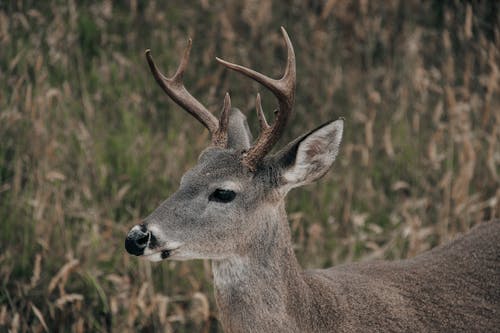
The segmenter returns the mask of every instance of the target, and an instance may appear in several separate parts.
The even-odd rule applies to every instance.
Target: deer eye
[[[235,198],[236,194],[234,191],[221,189],[216,189],[209,197],[209,201],[214,201],[223,203],[227,203],[232,201]]]

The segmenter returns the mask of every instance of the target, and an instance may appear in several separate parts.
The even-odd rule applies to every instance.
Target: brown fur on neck
[[[265,250],[267,255],[263,260],[260,253],[249,253],[247,257],[235,258],[214,262],[216,298],[220,311],[220,319],[226,332],[386,332],[407,332],[451,331],[455,332],[494,331],[500,327],[500,223],[493,222],[480,225],[463,237],[411,259],[391,262],[383,261],[342,265],[325,270],[300,271],[291,247],[285,246],[290,240],[289,230],[285,239],[273,240],[273,233],[268,233],[267,244],[276,244],[270,248],[256,246],[255,251]],[[235,279],[226,285],[221,280],[232,274]]]

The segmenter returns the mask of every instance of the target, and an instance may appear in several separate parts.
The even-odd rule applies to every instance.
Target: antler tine
[[[256,142],[243,157],[243,161],[252,171],[261,159],[270,151],[281,135],[289,118],[293,108],[295,93],[296,75],[295,56],[292,44],[288,35],[285,29],[281,26],[281,30],[287,47],[287,62],[284,75],[280,80],[273,79],[251,69],[216,58],[218,62],[229,68],[242,74],[260,83],[272,92],[278,98],[279,108],[274,123],[270,126],[266,127],[261,124],[262,130]],[[260,120],[263,114],[259,105],[257,111]]]
[[[214,146],[225,147],[228,141],[228,128],[229,118],[231,107],[231,101],[229,93],[225,93],[224,103],[219,120],[218,130],[214,134],[212,139],[212,143]]]
[[[256,100],[256,110],[258,118],[261,131],[265,131],[266,129],[270,127],[267,122],[265,115],[262,108],[261,101],[260,93],[257,93]]]
[[[189,38],[188,43],[177,70],[173,77],[169,78],[162,74],[154,62],[149,49],[144,52],[152,74],[158,84],[173,101],[179,105],[193,116],[207,128],[213,136],[219,127],[217,118],[213,115],[195,98],[187,91],[183,83],[183,76],[189,60],[189,55],[193,41]]]

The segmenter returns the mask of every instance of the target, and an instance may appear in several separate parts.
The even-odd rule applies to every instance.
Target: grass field
[[[255,93],[262,91],[265,111],[276,107],[273,97],[256,84],[227,71],[215,62],[215,55],[279,77],[285,57],[279,26],[285,26],[294,44],[297,57],[298,79],[295,114],[282,143],[331,119],[346,118],[343,146],[331,172],[316,184],[292,192],[286,202],[297,255],[303,267],[324,267],[352,260],[411,257],[449,239],[480,222],[500,216],[500,3],[496,1],[332,1],[288,1],[286,6],[277,1],[103,1],[0,1],[0,332],[220,332],[212,291],[210,263],[205,261],[149,263],[127,256],[123,246],[126,232],[175,190],[182,174],[196,163],[197,156],[208,143],[208,132],[166,97],[151,77],[143,53],[147,47],[167,74],[174,70],[189,35],[194,39],[190,65],[185,80],[189,90],[212,110],[220,110],[225,92],[230,90],[233,104],[247,114],[255,134],[258,126],[254,110]]]

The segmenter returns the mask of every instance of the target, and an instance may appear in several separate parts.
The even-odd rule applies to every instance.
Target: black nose
[[[144,225],[133,227],[130,232],[129,232],[125,241],[125,248],[127,252],[133,255],[139,256],[143,254],[151,235]]]

